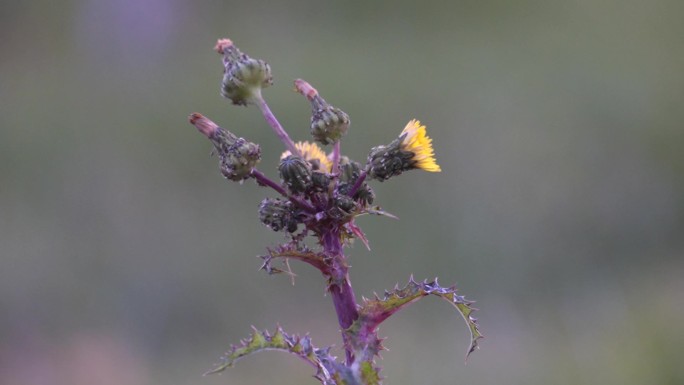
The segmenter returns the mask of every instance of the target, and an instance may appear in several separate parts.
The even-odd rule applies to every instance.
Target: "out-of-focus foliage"
[[[684,380],[680,354],[684,341],[684,150],[684,44],[683,3],[676,1],[610,1],[286,2],[268,6],[257,2],[109,1],[80,0],[65,2],[0,2],[0,345],[0,384],[316,384],[297,358],[266,353],[244,363],[224,376],[200,377],[228,343],[242,337],[252,324],[261,329],[277,322],[293,334],[309,334],[323,347],[339,338],[333,309],[315,270],[292,262],[297,281],[258,272],[265,244],[276,244],[280,237],[260,224],[257,210],[263,193],[251,182],[238,187],[222,180],[206,141],[187,124],[187,114],[200,109],[226,128],[263,146],[262,169],[273,177],[282,148],[257,111],[232,107],[220,95],[221,66],[212,47],[218,37],[227,36],[272,66],[275,85],[263,94],[295,141],[309,139],[308,105],[288,84],[303,76],[352,118],[343,152],[362,162],[371,147],[391,141],[410,118],[427,125],[442,174],[420,173],[374,185],[377,203],[401,220],[372,216],[359,218],[374,253],[357,244],[351,252],[353,282],[358,295],[393,286],[398,277],[435,275],[478,300],[480,322],[488,337],[465,367],[460,364],[470,336],[436,300],[424,300],[384,323],[380,333],[389,337],[383,363],[386,384],[449,384],[456,377],[467,384],[681,384]]]

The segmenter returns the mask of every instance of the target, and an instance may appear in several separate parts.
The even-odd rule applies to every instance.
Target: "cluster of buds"
[[[258,351],[268,349],[284,350],[304,358],[318,368],[316,377],[325,385],[362,384],[380,384],[379,368],[375,364],[375,358],[383,348],[376,327],[385,319],[409,303],[428,295],[436,295],[451,302],[466,320],[472,336],[469,354],[476,347],[480,334],[470,306],[471,302],[456,294],[455,287],[443,288],[435,281],[419,283],[411,279],[405,288],[387,292],[384,299],[357,301],[348,276],[349,263],[343,249],[355,238],[368,245],[367,239],[354,220],[362,214],[387,214],[374,204],[376,195],[367,182],[371,180],[384,181],[414,168],[436,173],[441,171],[435,160],[431,140],[426,133],[426,129],[418,120],[411,120],[397,137],[388,144],[372,148],[364,164],[342,155],[340,141],[349,130],[350,118],[345,112],[325,101],[314,87],[302,79],[295,80],[295,89],[310,102],[312,111],[310,131],[313,141],[293,142],[262,97],[261,90],[272,84],[271,68],[266,62],[246,56],[228,39],[220,39],[214,48],[223,58],[224,75],[221,84],[221,94],[236,105],[256,105],[285,147],[277,167],[279,180],[273,180],[256,168],[261,156],[260,147],[230,132],[198,113],[190,115],[190,122],[211,141],[219,158],[220,169],[225,178],[240,182],[252,178],[260,186],[269,187],[281,196],[276,198],[265,198],[258,207],[259,220],[269,228],[286,233],[286,242],[273,249],[265,256],[262,268],[269,273],[285,272],[270,265],[279,258],[286,264],[290,258],[315,266],[325,276],[342,332],[346,361],[339,362],[329,354],[329,349],[315,349],[301,344],[309,339],[289,338],[280,328],[275,335],[256,330],[252,337],[230,351],[223,364],[213,371],[221,371],[243,356]],[[308,235],[317,238],[320,249],[312,250],[302,242]],[[332,146],[328,153],[318,146]]]

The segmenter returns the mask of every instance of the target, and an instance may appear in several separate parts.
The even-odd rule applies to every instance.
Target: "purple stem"
[[[272,112],[260,93],[253,98],[258,106],[267,122],[272,128],[275,133],[284,144],[289,151],[294,155],[301,157],[300,153],[297,149],[294,143],[277,119]]]
[[[329,289],[333,301],[339,324],[342,329],[343,338],[347,338],[344,330],[348,329],[359,316],[357,304],[354,292],[349,279],[348,270],[340,239],[339,229],[332,229],[324,234],[322,238],[325,250],[332,260]],[[349,365],[353,360],[353,354],[350,344],[345,343],[346,360]]]
[[[358,190],[361,186],[365,180],[367,176],[367,171],[364,170],[359,176],[352,187],[348,194],[348,196],[353,197],[353,196]]]
[[[272,180],[259,171],[255,167],[251,172],[251,176],[255,178],[259,184],[261,184],[270,187],[282,195],[288,198],[293,202],[303,208],[312,213],[314,213],[317,211],[312,205],[298,197],[288,195],[286,191],[283,187]]]

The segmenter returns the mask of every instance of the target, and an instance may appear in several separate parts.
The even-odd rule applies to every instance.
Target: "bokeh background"
[[[260,271],[257,256],[282,238],[259,224],[255,211],[262,197],[274,194],[251,183],[235,184],[222,180],[208,143],[186,120],[196,110],[263,147],[262,169],[274,178],[281,147],[256,109],[234,107],[219,96],[220,58],[211,50],[218,37],[230,37],[249,54],[267,60],[274,68],[275,85],[264,93],[272,109],[297,141],[308,138],[309,103],[292,91],[292,80],[301,76],[316,86],[327,100],[349,112],[353,123],[342,150],[362,161],[371,146],[391,141],[410,118],[421,118],[433,139],[442,174],[412,172],[375,186],[379,204],[402,219],[365,217],[358,220],[371,240],[372,253],[359,244],[350,250],[356,295],[369,295],[409,279],[439,277],[442,284],[457,283],[462,293],[478,301],[480,323],[486,338],[465,366],[468,333],[460,317],[438,299],[427,298],[387,321],[380,332],[389,338],[382,363],[387,384],[684,384],[684,62],[683,1],[439,1],[346,2],[294,1],[268,5],[262,2],[133,0],[11,1],[0,2],[0,383],[4,385],[159,384],[316,384],[310,368],[288,355],[267,352],[243,361],[222,376],[202,377],[229,345],[250,333],[250,325],[271,329],[278,323],[293,333],[310,332],[317,345],[340,344],[335,316],[319,275],[307,266],[293,265],[298,276],[294,287],[285,276],[270,277]]]

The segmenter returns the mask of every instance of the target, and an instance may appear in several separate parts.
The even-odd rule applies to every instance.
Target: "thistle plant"
[[[389,144],[372,147],[364,164],[342,155],[340,143],[350,128],[350,118],[344,111],[331,105],[306,81],[299,79],[294,82],[295,90],[306,98],[311,106],[310,134],[314,141],[294,142],[273,114],[262,96],[262,90],[272,85],[271,67],[264,61],[252,58],[242,52],[228,39],[219,39],[214,49],[221,55],[224,69],[221,85],[221,94],[237,106],[256,106],[285,148],[278,166],[278,180],[271,179],[257,168],[261,155],[260,146],[234,134],[198,113],[190,115],[190,123],[210,140],[218,157],[220,171],[227,180],[242,182],[251,178],[260,186],[274,190],[279,196],[264,198],[258,208],[259,220],[270,229],[284,234],[284,243],[267,249],[260,268],[269,274],[291,273],[289,261],[294,260],[309,264],[321,272],[334,306],[341,333],[344,357],[339,359],[331,354],[331,347],[315,347],[308,335],[303,336],[287,333],[278,326],[271,332],[254,328],[250,336],[230,348],[218,365],[206,374],[222,372],[243,357],[265,350],[276,350],[294,354],[315,369],[314,377],[325,385],[381,384],[380,367],[375,363],[384,347],[378,333],[379,324],[409,304],[429,295],[437,296],[450,303],[465,320],[471,336],[466,357],[476,349],[481,336],[473,311],[472,302],[457,294],[455,286],[443,287],[435,280],[415,281],[412,276],[403,287],[397,286],[381,295],[357,300],[350,281],[348,256],[344,251],[356,238],[368,246],[368,240],[355,221],[358,216],[366,214],[394,217],[375,205],[376,194],[368,183],[373,180],[382,182],[410,170],[441,171],[435,159],[431,141],[419,120],[411,120]],[[309,237],[317,241],[315,247],[306,244]],[[331,146],[327,154],[321,146]]]

